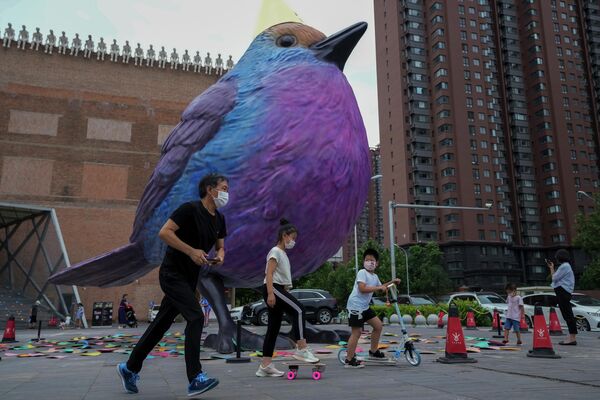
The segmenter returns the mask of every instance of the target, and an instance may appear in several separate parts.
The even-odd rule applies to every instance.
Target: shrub
[[[463,325],[466,325],[466,314],[469,309],[473,309],[478,327],[479,326],[489,326],[491,323],[491,318],[488,311],[484,308],[477,304],[469,301],[457,300],[455,302],[458,308],[460,318]],[[416,305],[403,305],[398,306],[402,315],[410,314],[414,321],[417,309],[424,316],[427,318],[430,314],[438,315],[440,311],[448,312],[448,306],[444,304],[428,305],[414,306]],[[389,306],[373,306],[371,307],[378,317],[382,319],[386,317],[389,319],[391,315],[395,313],[395,308],[391,305]]]

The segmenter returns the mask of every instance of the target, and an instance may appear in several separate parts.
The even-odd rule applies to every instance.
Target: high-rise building
[[[382,199],[381,166],[380,150],[379,146],[370,149],[371,162],[372,168],[371,172],[373,177],[370,187],[367,201],[359,218],[356,224],[356,236],[358,248],[369,240],[373,240],[382,245],[384,244],[383,209]],[[345,261],[351,260],[354,256],[354,244],[355,238],[354,231],[351,231],[342,249],[343,259]]]
[[[492,203],[490,210],[474,211],[399,208],[394,211],[393,237],[399,245],[434,240],[444,249],[447,271],[455,284],[497,289],[509,281],[544,284],[549,273],[543,260],[562,247],[572,250],[576,272],[581,272],[585,259],[582,252],[571,247],[576,233],[575,216],[593,210],[592,201],[577,195],[578,191],[593,193],[598,187],[598,101],[600,97],[600,6],[597,1],[470,0],[444,1],[424,0],[374,0],[375,17],[382,175],[384,207],[390,201],[414,204],[481,207]],[[385,234],[389,239],[390,229],[385,223]]]

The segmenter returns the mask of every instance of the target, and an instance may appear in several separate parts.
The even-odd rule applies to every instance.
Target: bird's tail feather
[[[69,285],[107,287],[125,285],[144,275],[157,266],[151,264],[145,259],[141,243],[131,243],[127,245],[87,260],[65,269],[51,276],[48,280],[52,283]]]

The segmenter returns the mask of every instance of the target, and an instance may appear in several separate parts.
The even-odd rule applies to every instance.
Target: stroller
[[[138,326],[138,322],[133,307],[129,304],[126,308],[125,314],[126,316],[127,326],[133,328]]]

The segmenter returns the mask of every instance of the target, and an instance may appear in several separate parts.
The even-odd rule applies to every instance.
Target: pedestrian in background
[[[556,271],[554,262],[546,260],[552,276],[552,283],[551,285],[554,289],[560,310],[563,318],[567,324],[569,332],[569,336],[568,340],[559,342],[560,345],[577,345],[576,341],[577,329],[575,317],[572,310],[571,300],[575,282],[573,271],[570,262],[570,255],[568,251],[564,249],[560,249],[556,252],[555,259],[559,266]]]
[[[29,320],[29,328],[31,329],[35,328],[35,326],[37,322],[38,306],[41,304],[40,301],[36,301],[32,306],[30,315]]]
[[[122,298],[119,305],[118,315],[119,327],[126,327],[127,325],[127,318],[126,313],[128,305],[129,305],[127,299],[128,294],[123,294]]]
[[[79,329],[82,327],[82,323],[84,315],[84,307],[82,303],[78,303],[78,307],[76,313],[76,321],[75,319],[76,328]]]

